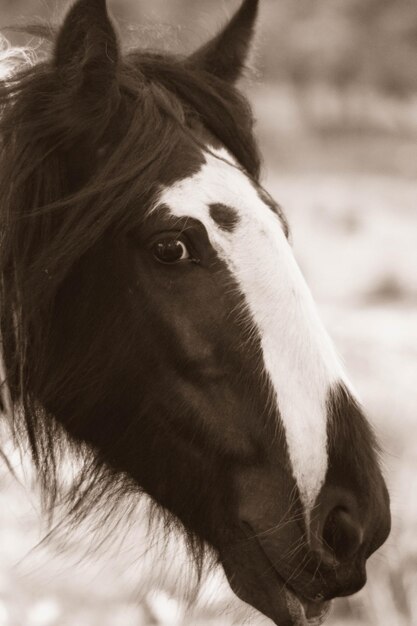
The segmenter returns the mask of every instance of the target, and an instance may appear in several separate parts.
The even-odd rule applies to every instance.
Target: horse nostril
[[[324,524],[322,533],[323,545],[323,550],[329,549],[337,560],[342,561],[346,560],[353,556],[358,550],[363,541],[363,533],[360,525],[349,510],[342,506],[337,506],[331,510],[328,514]]]

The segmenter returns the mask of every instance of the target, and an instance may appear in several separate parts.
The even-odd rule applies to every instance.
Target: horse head
[[[288,224],[280,207],[260,185],[260,166],[250,107],[235,85],[246,64],[258,11],[257,0],[246,0],[220,34],[187,58],[140,49],[123,54],[104,0],[78,0],[69,12],[56,37],[52,57],[12,77],[1,90],[1,323],[4,357],[15,423],[27,434],[45,489],[54,492],[55,453],[64,431],[75,447],[88,450],[90,473],[104,471],[109,485],[125,484],[147,494],[183,528],[193,547],[210,545],[237,595],[281,626],[321,621],[332,598],[353,593],[365,585],[365,561],[387,539],[390,523],[388,495],[379,467],[376,440],[323,325],[291,249]]]

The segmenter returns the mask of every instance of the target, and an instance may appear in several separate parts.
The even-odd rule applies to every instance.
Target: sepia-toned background
[[[400,0],[263,0],[253,68],[242,84],[256,111],[258,137],[264,154],[266,187],[284,208],[291,224],[296,255],[334,340],[382,442],[384,470],[392,495],[393,533],[386,546],[370,560],[367,588],[352,598],[336,601],[329,626],[417,626],[417,7],[417,2]],[[0,470],[0,626],[114,626],[267,624],[265,620],[235,602],[220,574],[209,573],[196,599],[183,596],[191,575],[180,543],[146,539],[145,512],[139,511],[136,519],[108,534],[108,529],[94,529],[94,521],[68,536],[64,546],[54,540],[36,547],[44,532],[36,492],[30,489],[30,472],[22,472],[18,456],[11,456],[21,481],[14,480],[5,466]],[[211,35],[239,3],[233,0],[108,0],[119,24],[125,46],[147,45],[188,52]],[[0,0],[0,26],[45,18],[56,22],[69,2],[57,0]],[[7,37],[16,45],[29,42],[8,30]]]

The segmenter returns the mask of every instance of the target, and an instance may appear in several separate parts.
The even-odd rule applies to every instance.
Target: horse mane
[[[253,119],[249,104],[234,86],[186,64],[182,58],[141,49],[126,54],[121,61],[117,78],[121,98],[111,106],[98,107],[96,102],[88,100],[84,109],[74,110],[50,57],[36,61],[33,49],[14,49],[3,45],[0,60],[0,324],[5,375],[2,385],[3,408],[7,409],[14,439],[23,450],[29,448],[39,479],[45,508],[51,515],[57,504],[64,504],[73,521],[98,508],[96,503],[111,491],[113,505],[125,494],[138,493],[138,485],[105,466],[94,452],[81,444],[70,441],[54,418],[37,400],[37,390],[42,384],[62,394],[71,394],[71,372],[61,379],[53,376],[46,380],[44,369],[44,347],[50,324],[50,317],[57,290],[71,270],[93,246],[108,234],[127,233],[138,224],[138,206],[148,208],[157,190],[159,171],[171,164],[180,138],[185,135],[199,143],[191,128],[194,122],[201,125],[227,149],[253,180],[259,181],[260,160],[253,132]],[[77,473],[71,488],[63,493],[57,468],[69,449],[77,458]],[[189,532],[187,541],[198,562],[203,557],[202,543]],[[85,163],[94,165],[85,177],[76,164],[85,149]],[[29,27],[26,32],[50,37],[51,28],[37,26],[35,31]],[[28,352],[38,355],[36,372],[28,366]],[[92,371],[91,394],[101,394],[100,380],[95,380]],[[174,523],[167,515],[164,520],[169,526]]]

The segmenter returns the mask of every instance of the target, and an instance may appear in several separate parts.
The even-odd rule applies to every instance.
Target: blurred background
[[[352,598],[336,601],[329,626],[417,626],[417,87],[417,3],[403,0],[263,0],[252,71],[241,85],[253,104],[257,120],[257,131],[265,163],[265,185],[286,211],[292,228],[295,252],[327,325],[382,442],[384,470],[392,495],[393,531],[388,544],[370,560],[367,588]],[[55,541],[37,546],[44,533],[36,494],[30,488],[30,475],[20,470],[18,456],[11,457],[22,480],[15,481],[5,467],[0,474],[0,626],[136,626],[161,625],[196,626],[268,623],[234,601],[220,573],[209,573],[195,598],[184,593],[192,579],[180,541],[170,540],[162,551],[160,542],[146,540],[145,511],[138,511],[126,528],[113,530],[108,539],[93,523],[68,536],[64,543]],[[190,51],[211,35],[239,4],[233,0],[108,0],[119,23],[126,47],[138,43],[175,51]],[[56,0],[0,0],[0,26],[44,18],[57,21],[69,3]],[[6,34],[14,44],[28,43],[20,36]]]

